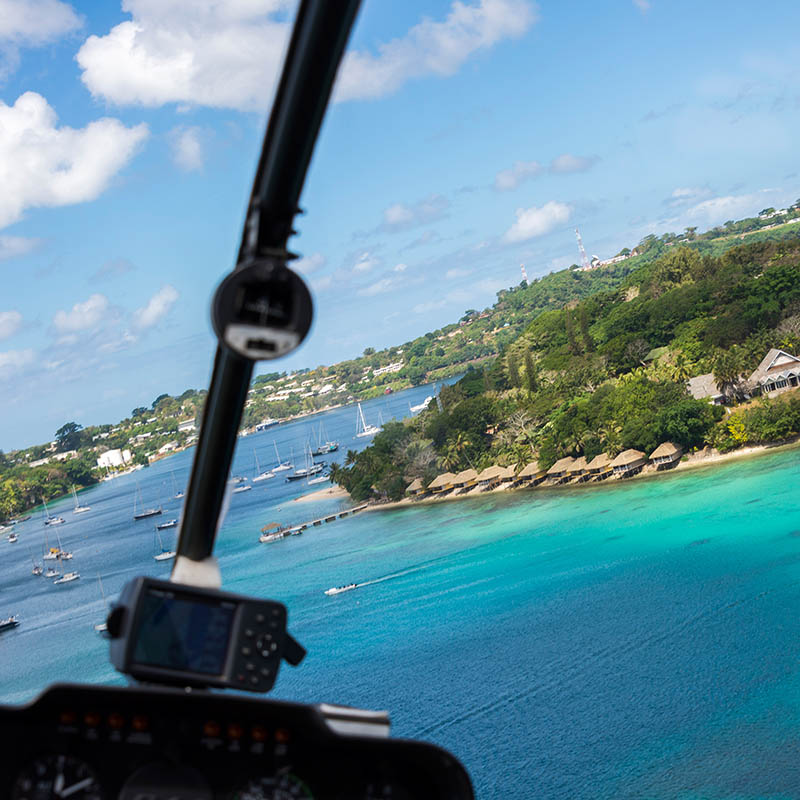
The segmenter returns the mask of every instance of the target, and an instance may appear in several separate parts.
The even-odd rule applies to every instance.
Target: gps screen
[[[187,599],[159,591],[150,590],[142,600],[138,633],[134,654],[134,661],[139,664],[219,676],[223,672],[235,607],[232,603],[213,603],[195,597]]]

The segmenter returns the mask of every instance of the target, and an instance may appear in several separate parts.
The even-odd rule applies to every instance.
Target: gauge
[[[12,800],[72,800],[102,800],[105,796],[93,770],[86,762],[73,757],[59,754],[40,757],[29,764],[18,776],[12,791]]]
[[[232,794],[230,800],[292,800],[296,798],[304,798],[308,800],[313,800],[313,794],[307,785],[297,777],[289,773],[283,773],[278,775],[253,779]]]

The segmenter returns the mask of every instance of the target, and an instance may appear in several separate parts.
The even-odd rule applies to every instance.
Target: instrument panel
[[[293,798],[344,800],[409,800],[414,797],[435,800],[470,800],[473,795],[467,772],[451,754],[430,744],[370,735],[337,732],[335,721],[320,707],[200,691],[137,687],[123,688],[56,685],[26,707],[0,707],[0,742],[4,765],[0,773],[0,798],[27,800],[286,800]]]

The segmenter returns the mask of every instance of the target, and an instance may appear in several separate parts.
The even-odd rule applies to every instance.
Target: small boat
[[[255,474],[252,480],[253,483],[270,479],[276,477],[272,471],[262,471],[259,464],[255,448],[254,447],[255,470]]]
[[[74,504],[73,514],[78,514],[87,512],[91,510],[91,507],[87,506],[81,506],[78,500],[74,483],[72,486],[72,492],[75,505]]]
[[[159,524],[155,526],[156,530],[159,531],[177,527],[178,523],[178,519],[172,519],[165,522]]]
[[[0,632],[12,629],[17,627],[20,623],[16,615],[12,615],[4,619],[0,619]]]
[[[344,586],[330,588],[324,592],[327,595],[334,595],[355,589],[358,584],[352,583]]]
[[[173,494],[174,499],[182,499],[184,496],[184,492],[178,489],[177,483],[175,478],[174,471],[171,471],[171,476],[174,495]]]
[[[268,543],[280,540],[287,534],[287,530],[279,523],[275,522],[264,526],[261,530],[261,534],[259,538],[259,542],[264,543]]]
[[[45,500],[46,499],[42,498],[45,513],[44,524],[45,526],[49,526],[54,525],[63,524],[65,520],[61,517],[55,517],[51,516]]]
[[[281,462],[278,451],[276,442],[273,443],[275,449],[276,459],[276,466],[272,468],[271,472],[275,473],[292,469],[293,466],[291,462]]]
[[[255,425],[255,431],[258,432],[265,430],[270,427],[278,423],[280,420],[273,418],[268,418]]]
[[[109,606],[107,598],[106,598],[103,586],[102,581],[98,573],[98,582],[104,604],[106,611],[106,617],[109,611]],[[94,630],[99,633],[105,633],[107,630],[107,624],[105,620],[103,622],[95,624],[93,627]]]
[[[142,499],[140,486],[139,486],[137,481],[134,503],[134,508],[133,519],[136,521],[158,515],[162,515],[162,508],[159,504],[159,507],[144,508],[144,504]],[[142,510],[137,512],[137,501]]]
[[[52,567],[48,567],[44,574],[44,577],[51,578],[57,577],[61,574],[57,570]]]
[[[8,535],[7,541],[10,543],[15,543],[18,541],[18,537],[16,533],[14,532],[13,532]]]
[[[286,481],[296,481],[308,478],[323,471],[326,465],[319,463],[311,466],[297,469],[293,474],[286,477]]]
[[[232,493],[240,493],[252,490],[252,486],[246,484],[244,485],[239,485],[235,487],[232,491]]]
[[[34,562],[32,568],[32,575],[37,576],[43,576],[43,566],[38,564]]]
[[[174,550],[170,550],[164,547],[162,538],[158,529],[155,532],[158,542],[159,548],[152,558],[157,561],[162,561],[174,559],[177,553]]]
[[[59,585],[69,583],[79,579],[80,575],[78,572],[72,571],[64,573],[61,577],[53,581],[54,585]]]
[[[356,437],[365,437],[372,436],[380,432],[381,428],[377,426],[367,424],[364,415],[360,401],[358,404],[357,425]]]
[[[325,475],[314,478],[310,478],[307,483],[308,487],[309,486],[315,485],[331,481],[330,480],[330,476]]]
[[[247,481],[247,478],[243,476],[231,476],[231,477],[229,482],[236,485],[244,483]]]
[[[419,404],[413,406],[409,405],[409,410],[411,414],[415,414],[422,411],[426,409],[429,403],[434,399],[433,396],[429,395]]]
[[[321,421],[317,438],[317,446],[312,452],[312,457],[323,456],[337,451],[339,447],[339,443],[331,440],[327,440],[327,436],[322,422]]]

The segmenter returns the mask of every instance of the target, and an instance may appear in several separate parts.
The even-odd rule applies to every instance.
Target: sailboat
[[[255,474],[252,480],[253,483],[262,481],[276,477],[272,471],[262,471],[259,464],[255,448],[254,447],[255,470]]]
[[[358,402],[357,427],[356,437],[365,437],[372,436],[380,432],[381,428],[374,425],[367,425],[361,404],[362,403]]]
[[[42,498],[45,514],[44,525],[47,526],[52,525],[63,524],[65,520],[61,517],[54,517],[50,515],[49,510],[46,503],[46,499]]]
[[[134,509],[133,518],[135,521],[162,514],[162,509],[160,504],[158,508],[144,508],[144,504],[142,498],[140,486],[137,481],[134,503]],[[143,509],[137,513],[137,498],[139,504]]]
[[[32,564],[32,575],[37,576],[42,576],[44,571],[43,566],[35,562],[31,556]]]
[[[74,504],[73,514],[78,514],[87,512],[91,510],[91,507],[87,506],[81,506],[78,500],[74,483],[72,486],[72,492],[74,500],[75,506]]]
[[[70,583],[80,578],[80,574],[76,571],[69,571],[62,574],[53,581],[54,585],[61,585],[65,584]],[[59,556],[59,562],[61,559]]]
[[[337,451],[339,447],[339,443],[334,441],[328,440],[322,422],[320,422],[319,431],[317,439],[317,445],[316,449],[312,451],[312,456],[322,456]]]
[[[106,618],[108,615],[108,603],[103,587],[102,581],[98,573],[98,582],[101,593],[106,611]],[[107,631],[107,624],[105,620],[103,622],[95,624],[93,627],[95,631],[99,633],[103,633]]]
[[[324,469],[324,463],[314,463],[311,454],[310,446],[306,445],[306,466],[295,470],[293,474],[287,476],[286,481],[295,481],[305,479],[317,474]]]
[[[273,443],[275,449],[276,461],[276,466],[272,468],[271,472],[275,473],[292,469],[293,466],[291,462],[281,462],[278,451],[276,442]]]
[[[171,476],[174,495],[174,499],[182,499],[184,496],[184,492],[178,489],[177,483],[175,478],[174,471],[171,471]]]
[[[176,556],[176,552],[173,550],[169,550],[164,547],[160,532],[156,527],[155,534],[158,541],[159,549],[153,556],[154,560],[159,561],[163,561],[172,559]]]

